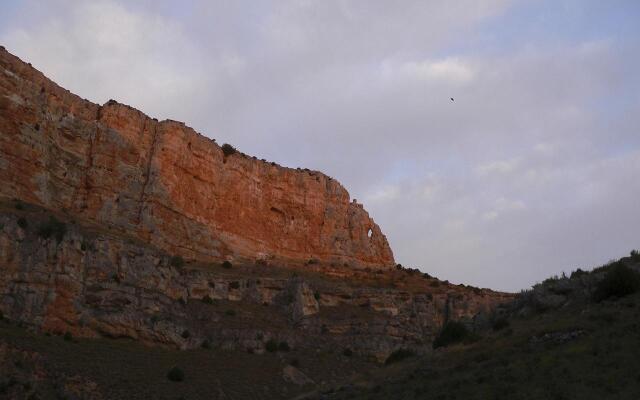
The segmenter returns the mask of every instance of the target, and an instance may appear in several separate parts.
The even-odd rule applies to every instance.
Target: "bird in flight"
[[[453,103],[454,99],[452,96],[450,99]]]

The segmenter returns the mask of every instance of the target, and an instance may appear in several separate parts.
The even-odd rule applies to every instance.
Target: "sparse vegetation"
[[[17,224],[20,228],[25,229],[27,228],[28,224],[27,220],[23,217],[19,217],[17,221]]]
[[[240,283],[237,281],[233,281],[229,283],[229,287],[232,289],[239,289],[240,287]]]
[[[187,339],[191,336],[190,332],[189,331],[185,329],[182,333],[181,336],[182,338]]]
[[[229,309],[225,311],[225,315],[230,316],[235,316],[236,314],[235,310],[231,309]]]
[[[231,269],[232,267],[232,263],[230,261],[226,260],[222,263],[222,267],[226,269]]]
[[[65,332],[65,335],[64,333],[63,338],[64,340],[69,342],[73,341],[73,337],[71,333],[69,332]]]
[[[202,298],[202,302],[206,304],[213,304],[214,302],[212,298],[208,295],[206,295]]]
[[[167,374],[167,378],[171,381],[176,382],[180,382],[184,380],[185,376],[185,375],[182,369],[176,366],[169,370]]]

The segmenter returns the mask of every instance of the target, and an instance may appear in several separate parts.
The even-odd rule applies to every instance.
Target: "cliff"
[[[50,81],[38,71],[1,48],[0,53],[0,170],[0,196],[15,198],[53,210],[67,213],[134,236],[169,253],[200,261],[273,262],[282,265],[301,265],[313,260],[318,263],[384,269],[394,265],[393,255],[385,236],[361,205],[351,201],[348,192],[336,181],[320,172],[287,168],[236,152],[224,154],[220,146],[181,123],[169,120],[157,121],[130,107],[112,100],[101,106],[80,98]]]

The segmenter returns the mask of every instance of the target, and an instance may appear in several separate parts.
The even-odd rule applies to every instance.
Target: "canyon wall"
[[[236,152],[226,155],[214,141],[175,121],[158,121],[128,106],[111,101],[101,106],[80,98],[47,79],[42,73],[0,47],[0,196],[17,199],[102,225],[116,232],[126,233],[167,252],[190,260],[211,261],[231,260],[238,263],[273,262],[282,265],[300,265],[312,261],[321,264],[346,265],[357,268],[388,269],[394,265],[393,254],[383,233],[360,204],[350,200],[348,192],[336,181],[320,172],[287,168]]]

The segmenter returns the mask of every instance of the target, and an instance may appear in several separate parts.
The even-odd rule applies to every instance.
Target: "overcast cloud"
[[[369,211],[388,236],[397,261],[454,282],[517,291],[556,273],[606,262],[640,246],[640,24],[639,1],[554,0],[544,1],[265,1],[58,1],[3,1],[0,5],[0,43],[69,90],[100,104],[113,97],[154,117],[182,120],[200,132],[249,153],[287,166],[316,168],[338,179]]]

